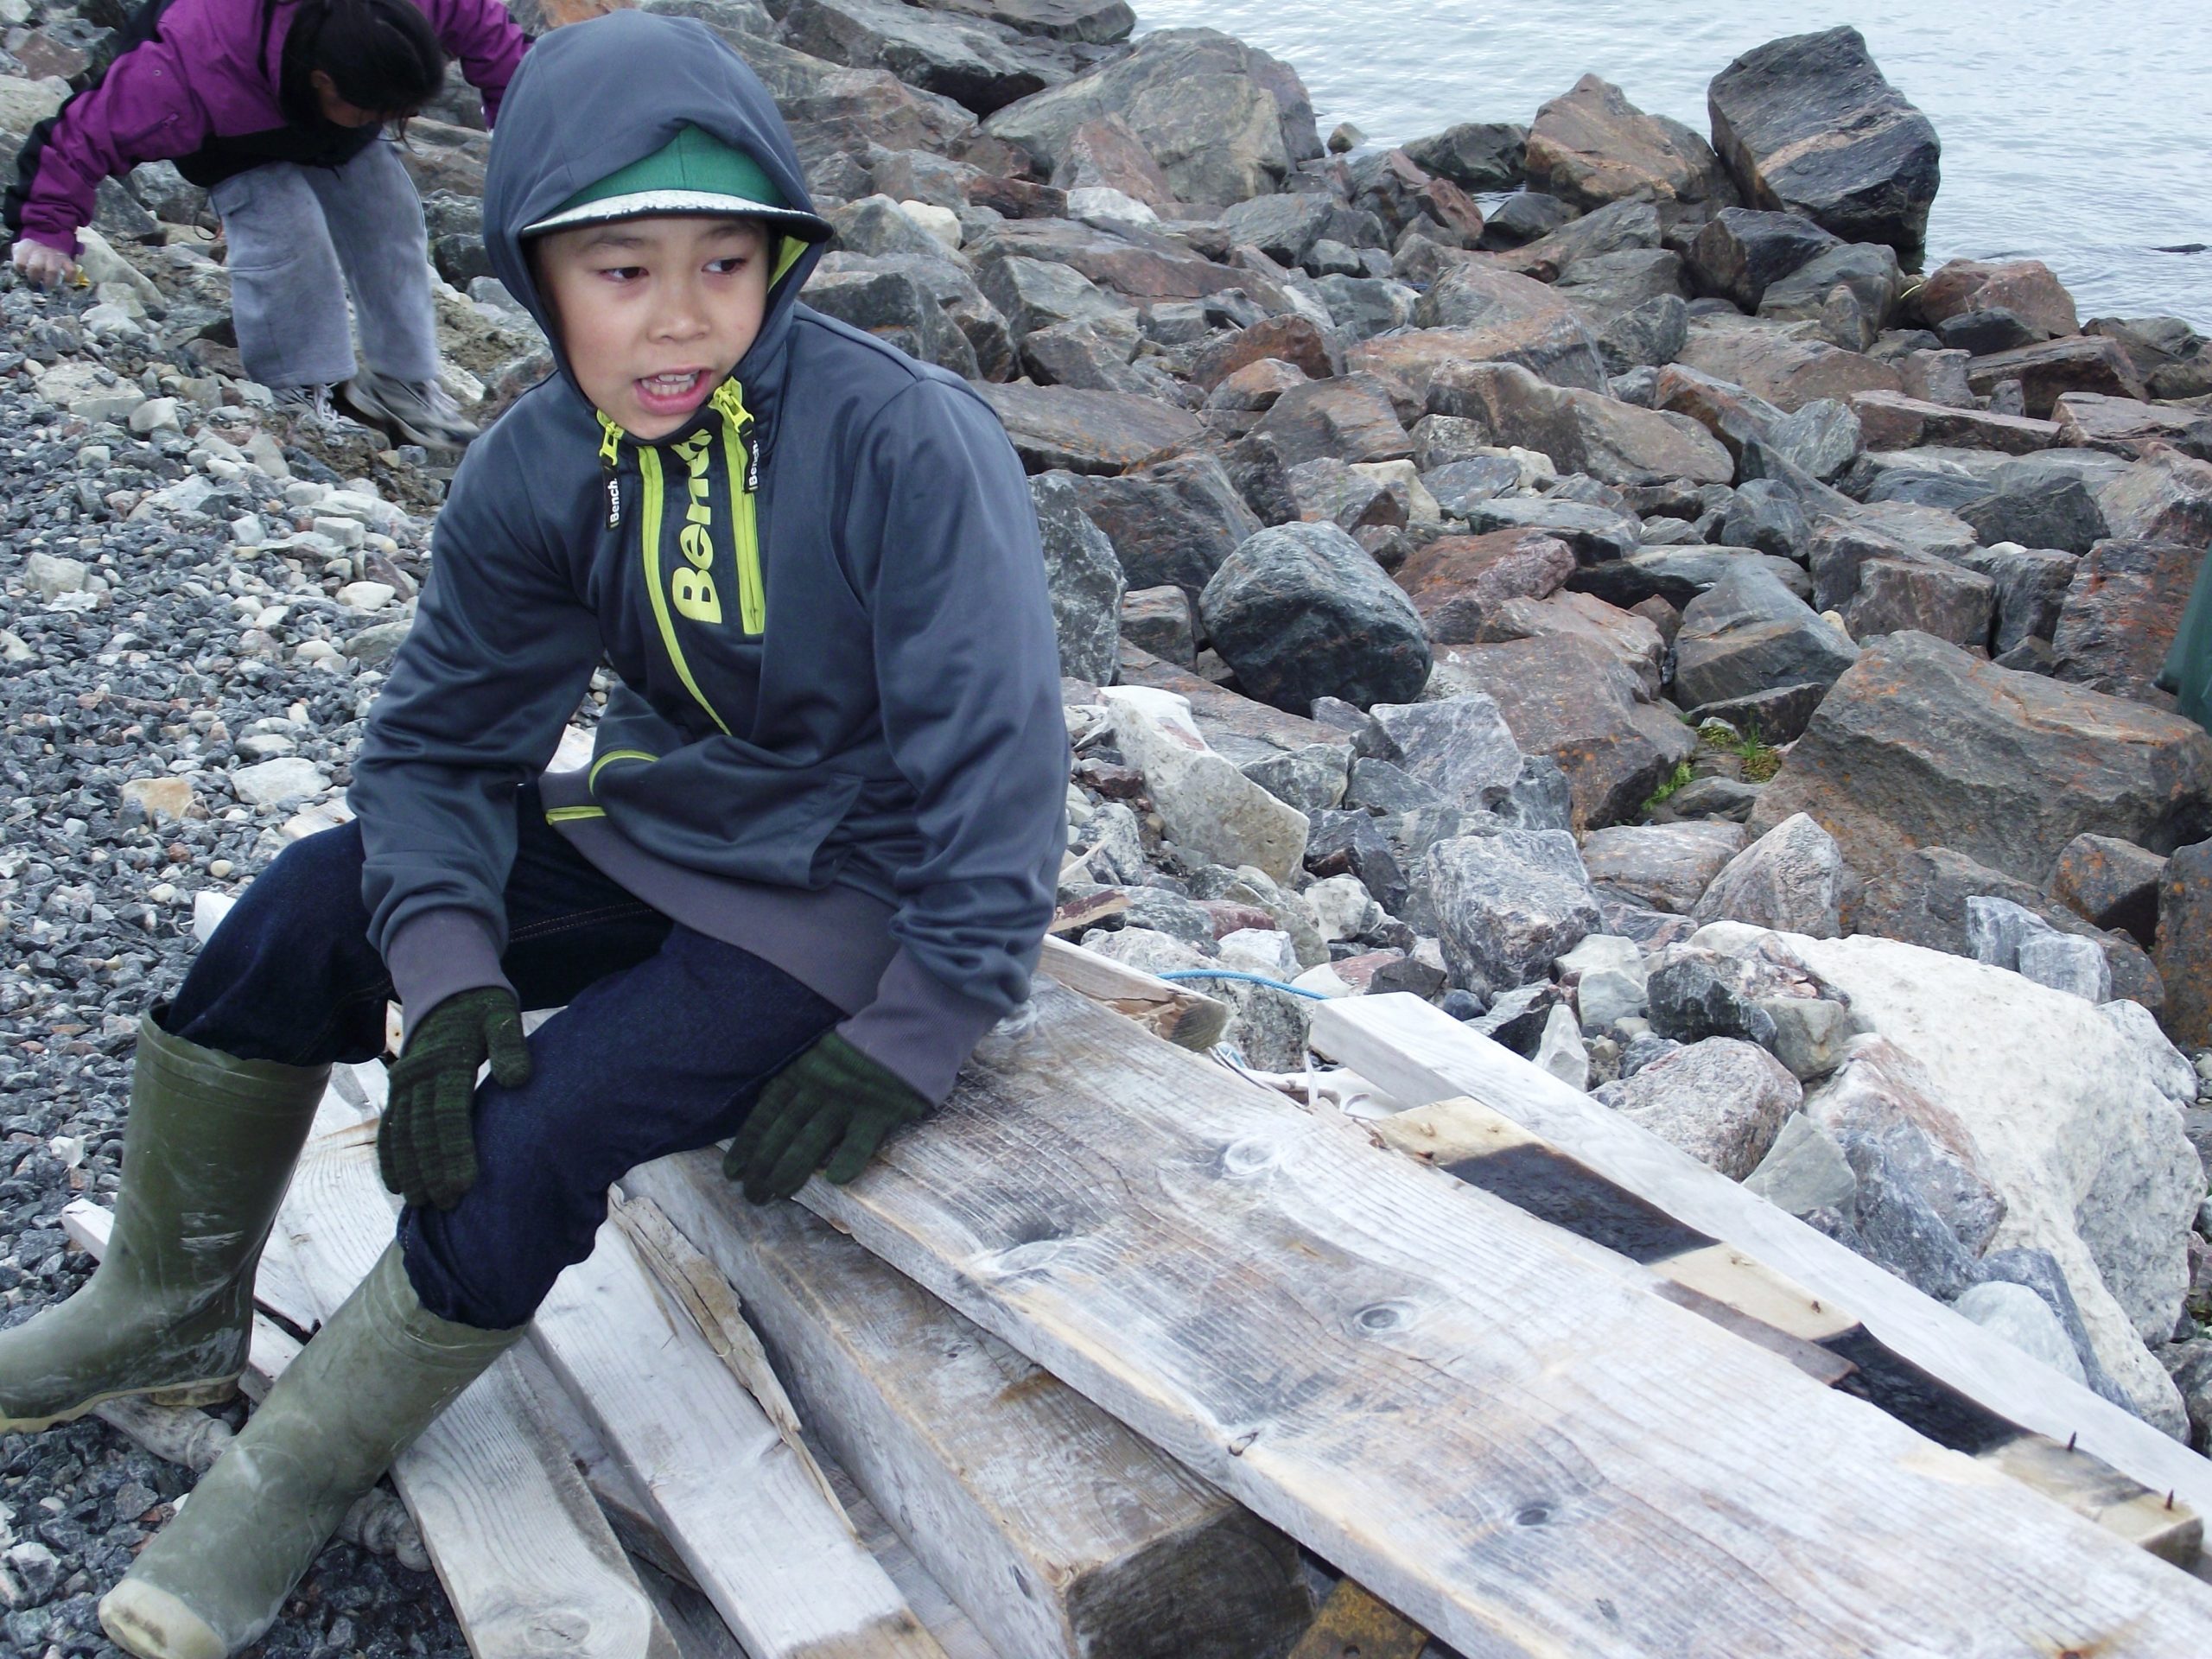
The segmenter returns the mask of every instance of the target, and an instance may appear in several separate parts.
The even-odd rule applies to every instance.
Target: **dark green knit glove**
[[[729,1179],[742,1182],[746,1198],[757,1205],[790,1197],[820,1167],[832,1184],[847,1184],[857,1176],[890,1132],[927,1115],[931,1104],[922,1095],[833,1032],[827,1033],[769,1081],[726,1154],[722,1166]]]
[[[385,1185],[411,1205],[450,1210],[474,1183],[478,1172],[471,1109],[479,1070],[488,1058],[495,1080],[512,1089],[527,1083],[531,1071],[517,998],[504,987],[482,987],[459,992],[437,1004],[414,1026],[390,1077],[390,1098],[377,1136],[379,1165]]]

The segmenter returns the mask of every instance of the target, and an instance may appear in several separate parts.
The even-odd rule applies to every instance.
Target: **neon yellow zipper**
[[[574,806],[548,809],[544,815],[549,825],[606,817],[605,809],[596,806]]]
[[[701,690],[684,657],[670,615],[661,579],[660,549],[663,512],[664,478],[660,455],[652,445],[639,444],[638,453],[644,486],[640,531],[645,580],[655,618],[667,653],[681,681],[717,727],[729,735],[729,728]]]
[[[750,437],[754,423],[744,406],[741,390],[733,378],[718,386],[711,400],[722,416],[726,465],[729,474],[733,540],[739,588],[739,611],[742,629],[747,635],[759,635],[765,632],[765,595],[759,546],[755,499],[759,480]]]

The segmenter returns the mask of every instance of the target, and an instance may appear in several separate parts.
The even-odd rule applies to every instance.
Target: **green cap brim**
[[[524,227],[523,236],[643,217],[665,215],[748,217],[760,219],[806,242],[825,239],[831,228],[817,215],[791,207],[754,158],[695,126],[686,126],[662,149],[617,170],[569,197],[551,213]]]

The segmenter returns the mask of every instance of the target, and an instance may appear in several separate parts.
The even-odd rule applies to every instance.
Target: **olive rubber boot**
[[[122,1182],[108,1253],[92,1279],[75,1294],[0,1335],[0,1432],[29,1432],[79,1417],[105,1399],[145,1394],[162,1404],[205,1404],[229,1397],[247,1361],[257,1262],[327,1079],[329,1069],[244,1060],[168,1035],[149,1014],[140,1022],[124,1141]]]
[[[488,1331],[444,1320],[421,1306],[396,1243],[281,1376],[244,1429],[98,1609],[104,1630],[138,1659],[224,1659],[265,1631],[351,1505],[370,1489],[399,1453],[527,1328]]]

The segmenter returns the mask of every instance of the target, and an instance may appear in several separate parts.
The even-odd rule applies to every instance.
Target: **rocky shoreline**
[[[1322,995],[1423,995],[2202,1451],[2212,1427],[2212,743],[2153,682],[2212,531],[2212,347],[2174,319],[2092,319],[2033,261],[1914,269],[1940,169],[1937,137],[1845,30],[1770,43],[1716,75],[1710,141],[1587,76],[1522,124],[1476,122],[1387,151],[1341,128],[1325,144],[1293,67],[1211,30],[1133,34],[1122,0],[648,0],[729,38],[782,102],[837,239],[808,301],[976,382],[1022,453],[1045,533],[1076,753],[1062,908],[1087,945],[1149,969],[1251,974]],[[105,188],[83,292],[0,291],[0,622],[9,796],[0,846],[0,1319],[13,1324],[84,1278],[55,1217],[70,1197],[113,1192],[131,1029],[188,959],[195,895],[234,892],[289,839],[341,818],[350,752],[424,575],[441,477],[424,454],[284,426],[237,369],[220,252],[203,200],[162,164]],[[37,1656],[109,1654],[90,1607],[191,1478],[95,1422],[0,1442],[0,1649]],[[427,195],[448,386],[486,416],[546,371],[542,340],[488,273],[476,235],[486,140],[473,93],[456,89],[412,128],[408,159]],[[341,1544],[263,1652],[461,1654],[434,1580]],[[0,153],[100,60],[120,11],[0,0]],[[1301,1071],[1308,998],[1234,978],[1230,1046],[1255,1071]],[[570,21],[594,0],[518,1],[527,27]]]

